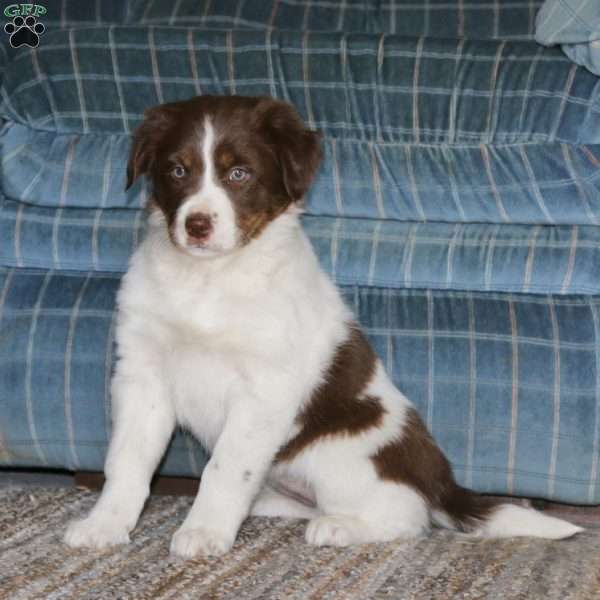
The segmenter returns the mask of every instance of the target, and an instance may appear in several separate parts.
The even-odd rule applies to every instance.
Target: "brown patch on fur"
[[[285,211],[289,205],[289,203],[270,209],[266,209],[265,211],[257,213],[242,214],[238,214],[237,217],[238,226],[242,233],[244,242],[248,242],[252,239],[258,237],[265,227],[272,221]]]
[[[233,167],[236,163],[235,155],[231,152],[227,150],[222,150],[217,152],[215,156],[215,163],[217,167],[224,170],[228,170]]]
[[[362,395],[375,370],[376,357],[367,339],[358,327],[351,327],[349,338],[338,347],[322,384],[316,389],[311,398],[296,420],[296,424],[300,426],[300,431],[280,449],[276,457],[276,461],[291,461],[307,447],[324,437],[338,435],[355,435],[380,425],[385,412],[378,398]]]
[[[199,188],[205,167],[201,154],[201,147],[205,121],[208,116],[215,131],[214,163],[217,179],[230,198],[234,209],[243,245],[258,236],[270,222],[284,212],[291,203],[301,201],[313,178],[321,158],[319,134],[306,129],[296,110],[290,105],[267,97],[219,96],[200,96],[186,101],[160,105],[145,112],[143,121],[135,131],[127,169],[127,189],[140,175],[149,174],[152,180],[155,202],[165,215],[170,231],[173,226],[179,206]],[[227,178],[232,167],[244,167],[251,175],[245,183],[234,183]],[[171,174],[175,164],[186,168],[186,176],[175,179]]]
[[[410,407],[407,411],[407,419],[399,439],[384,446],[371,458],[380,478],[409,485],[418,491],[432,508],[441,510],[447,514],[459,529],[466,531],[473,529],[477,524],[486,518],[498,503],[494,500],[480,496],[469,490],[461,487],[455,482],[450,463],[436,444],[423,422],[414,408]]]

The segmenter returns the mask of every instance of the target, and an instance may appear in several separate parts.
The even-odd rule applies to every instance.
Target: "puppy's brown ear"
[[[294,108],[287,103],[265,98],[259,105],[263,130],[279,161],[282,169],[283,182],[289,198],[294,201],[300,201],[307,191],[312,181],[320,162],[322,155],[319,132],[308,130]]]
[[[150,171],[155,160],[158,147],[163,136],[173,121],[174,111],[172,105],[162,105],[148,109],[144,113],[144,119],[134,132],[127,168],[127,180],[125,190],[128,190],[141,175],[146,174]]]

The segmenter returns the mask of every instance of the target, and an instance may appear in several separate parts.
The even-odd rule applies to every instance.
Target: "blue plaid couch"
[[[539,46],[532,40],[536,13],[542,3],[535,0],[431,0],[421,3],[398,0],[274,0],[264,1],[156,0],[104,1],[46,1],[45,31],[37,49],[3,47],[0,153],[0,463],[9,466],[102,470],[110,430],[109,383],[114,357],[114,302],[119,279],[144,232],[145,183],[124,192],[129,136],[147,106],[201,94],[268,94],[293,102],[309,125],[323,132],[324,161],[307,201],[304,224],[325,269],[336,281],[399,387],[412,399],[452,463],[460,482],[483,492],[524,495],[585,504],[600,503],[600,80],[555,49]],[[160,468],[163,474],[199,476],[207,458],[194,440],[178,432]]]

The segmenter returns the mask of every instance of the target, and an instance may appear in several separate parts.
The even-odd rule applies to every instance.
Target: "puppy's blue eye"
[[[243,183],[248,179],[250,175],[248,171],[240,167],[234,167],[229,173],[228,178],[230,182],[237,183]]]
[[[172,169],[171,174],[176,178],[183,178],[186,174],[186,170],[183,166],[179,165],[177,165]]]

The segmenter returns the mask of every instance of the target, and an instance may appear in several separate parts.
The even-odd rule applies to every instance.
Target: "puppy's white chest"
[[[246,297],[234,286],[197,280],[175,287],[165,297],[161,316],[168,341],[161,348],[171,381],[172,400],[179,423],[192,431],[208,449],[212,449],[222,430],[233,399],[239,398],[244,395],[253,371],[252,366],[258,353],[278,353],[279,337],[271,333],[282,329],[281,323],[270,318],[271,314],[261,308],[262,304],[251,297]]]
[[[171,384],[171,398],[178,422],[193,432],[209,450],[213,447],[223,428],[228,412],[231,398],[240,382],[240,377],[233,363],[222,353],[207,350],[200,345],[181,343],[173,346],[164,359],[172,375]]]
[[[219,334],[223,334],[230,330],[228,326],[228,317],[231,313],[231,302],[221,290],[210,289],[205,286],[195,286],[188,290],[180,291],[172,295],[170,304],[172,308],[168,317],[171,324],[184,338],[188,338],[196,343],[209,342],[209,338]]]
[[[214,274],[179,272],[161,273],[159,279],[162,283],[160,314],[178,335],[187,340],[192,340],[198,343],[213,343],[221,337],[231,335],[237,336],[241,331],[246,329],[247,315],[253,314],[257,292],[257,285],[247,280],[246,274],[231,270],[234,272]]]
[[[203,342],[208,343],[217,336],[224,334],[229,330],[228,323],[228,315],[231,311],[230,301],[224,291],[206,284],[202,279],[196,278],[195,280],[173,284],[162,290],[154,311],[160,321],[164,325],[169,339],[175,344],[183,342],[200,346]]]

